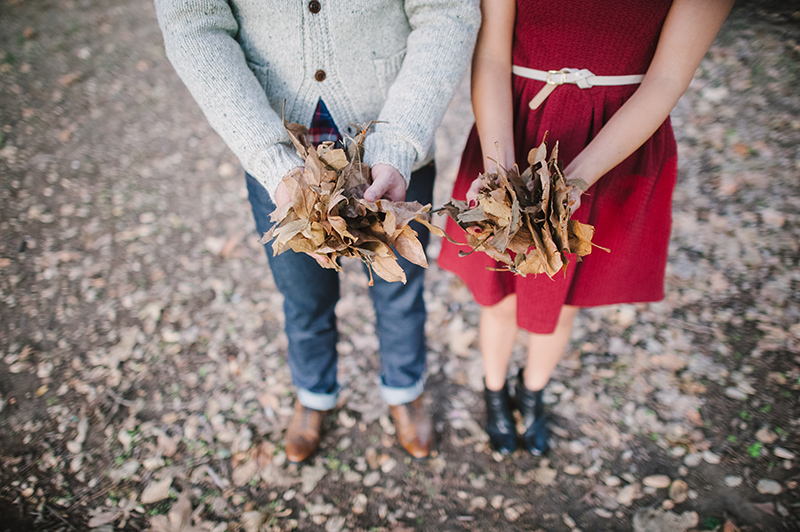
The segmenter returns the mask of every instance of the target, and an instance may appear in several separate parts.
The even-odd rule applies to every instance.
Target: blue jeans
[[[285,328],[288,339],[288,361],[293,382],[297,389],[297,399],[306,407],[318,410],[329,410],[335,406],[338,395],[336,346],[338,339],[335,306],[339,298],[339,276],[335,270],[323,268],[309,255],[288,250],[274,257],[270,241],[265,247],[274,280],[284,299]],[[376,332],[379,340],[381,363],[380,389],[383,399],[390,405],[405,404],[417,398],[423,391],[426,362],[425,324],[426,312],[423,296],[424,269],[398,256],[398,262],[405,272],[408,283],[389,283],[374,274],[374,285],[369,289],[376,315]],[[268,193],[252,176],[246,175],[248,194],[258,233],[263,235],[272,225],[269,216],[275,206]],[[407,201],[418,201],[424,205],[432,202],[435,167],[432,163],[412,174],[406,197]],[[419,233],[419,239],[425,249],[429,240],[429,230],[413,221],[412,228]]]

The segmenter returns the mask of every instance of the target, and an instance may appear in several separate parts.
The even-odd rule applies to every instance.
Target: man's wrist
[[[411,169],[417,159],[416,152],[411,144],[393,135],[379,132],[367,135],[365,142],[365,161],[372,167],[379,164],[388,165],[397,171],[406,183],[407,186],[410,181]]]

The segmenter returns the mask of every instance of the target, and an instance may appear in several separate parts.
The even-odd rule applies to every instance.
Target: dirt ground
[[[340,403],[329,419],[320,451],[305,466],[287,465],[281,439],[293,407],[280,300],[253,228],[241,166],[210,127],[167,61],[150,0],[0,0],[0,531],[146,530],[162,531],[361,530],[721,531],[800,530],[800,156],[800,12],[795,2],[738,3],[672,116],[681,155],[664,302],[588,309],[580,313],[572,342],[547,389],[553,451],[543,460],[520,452],[504,458],[490,452],[484,432],[480,359],[475,342],[479,309],[460,281],[432,264],[426,281],[429,316],[428,398],[438,431],[437,449],[428,461],[413,462],[395,442],[394,428],[375,386],[379,362],[366,277],[358,264],[346,262],[340,305]],[[465,82],[437,134],[439,176],[435,206],[446,202],[472,118]],[[511,368],[523,361],[522,336]]]

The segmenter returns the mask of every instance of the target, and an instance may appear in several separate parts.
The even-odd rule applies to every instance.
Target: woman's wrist
[[[513,155],[509,156],[496,158],[488,156],[484,157],[484,173],[500,173],[501,169],[508,171],[515,165]]]
[[[591,185],[585,180],[579,177],[566,178],[566,185],[573,187],[581,191],[582,193],[587,191]]]
[[[564,170],[565,183],[579,189],[583,192],[585,192],[601,177],[589,168],[585,168],[579,155],[576,159],[571,162]]]

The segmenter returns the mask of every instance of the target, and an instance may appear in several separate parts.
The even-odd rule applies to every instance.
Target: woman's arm
[[[471,86],[473,108],[484,159],[484,169],[488,172],[497,171],[497,164],[505,168],[511,168],[515,162],[513,131],[512,86],[512,49],[516,11],[516,6],[514,0],[481,0],[482,21],[473,58]],[[477,195],[479,183],[476,179],[467,194],[467,199],[474,199]]]
[[[565,169],[566,180],[578,178],[591,185],[634,152],[660,127],[688,86],[697,68],[733,5],[733,0],[675,0],[665,20],[654,57],[641,85],[587,146]],[[579,198],[574,198],[577,203],[571,207],[575,210],[579,204]]]

